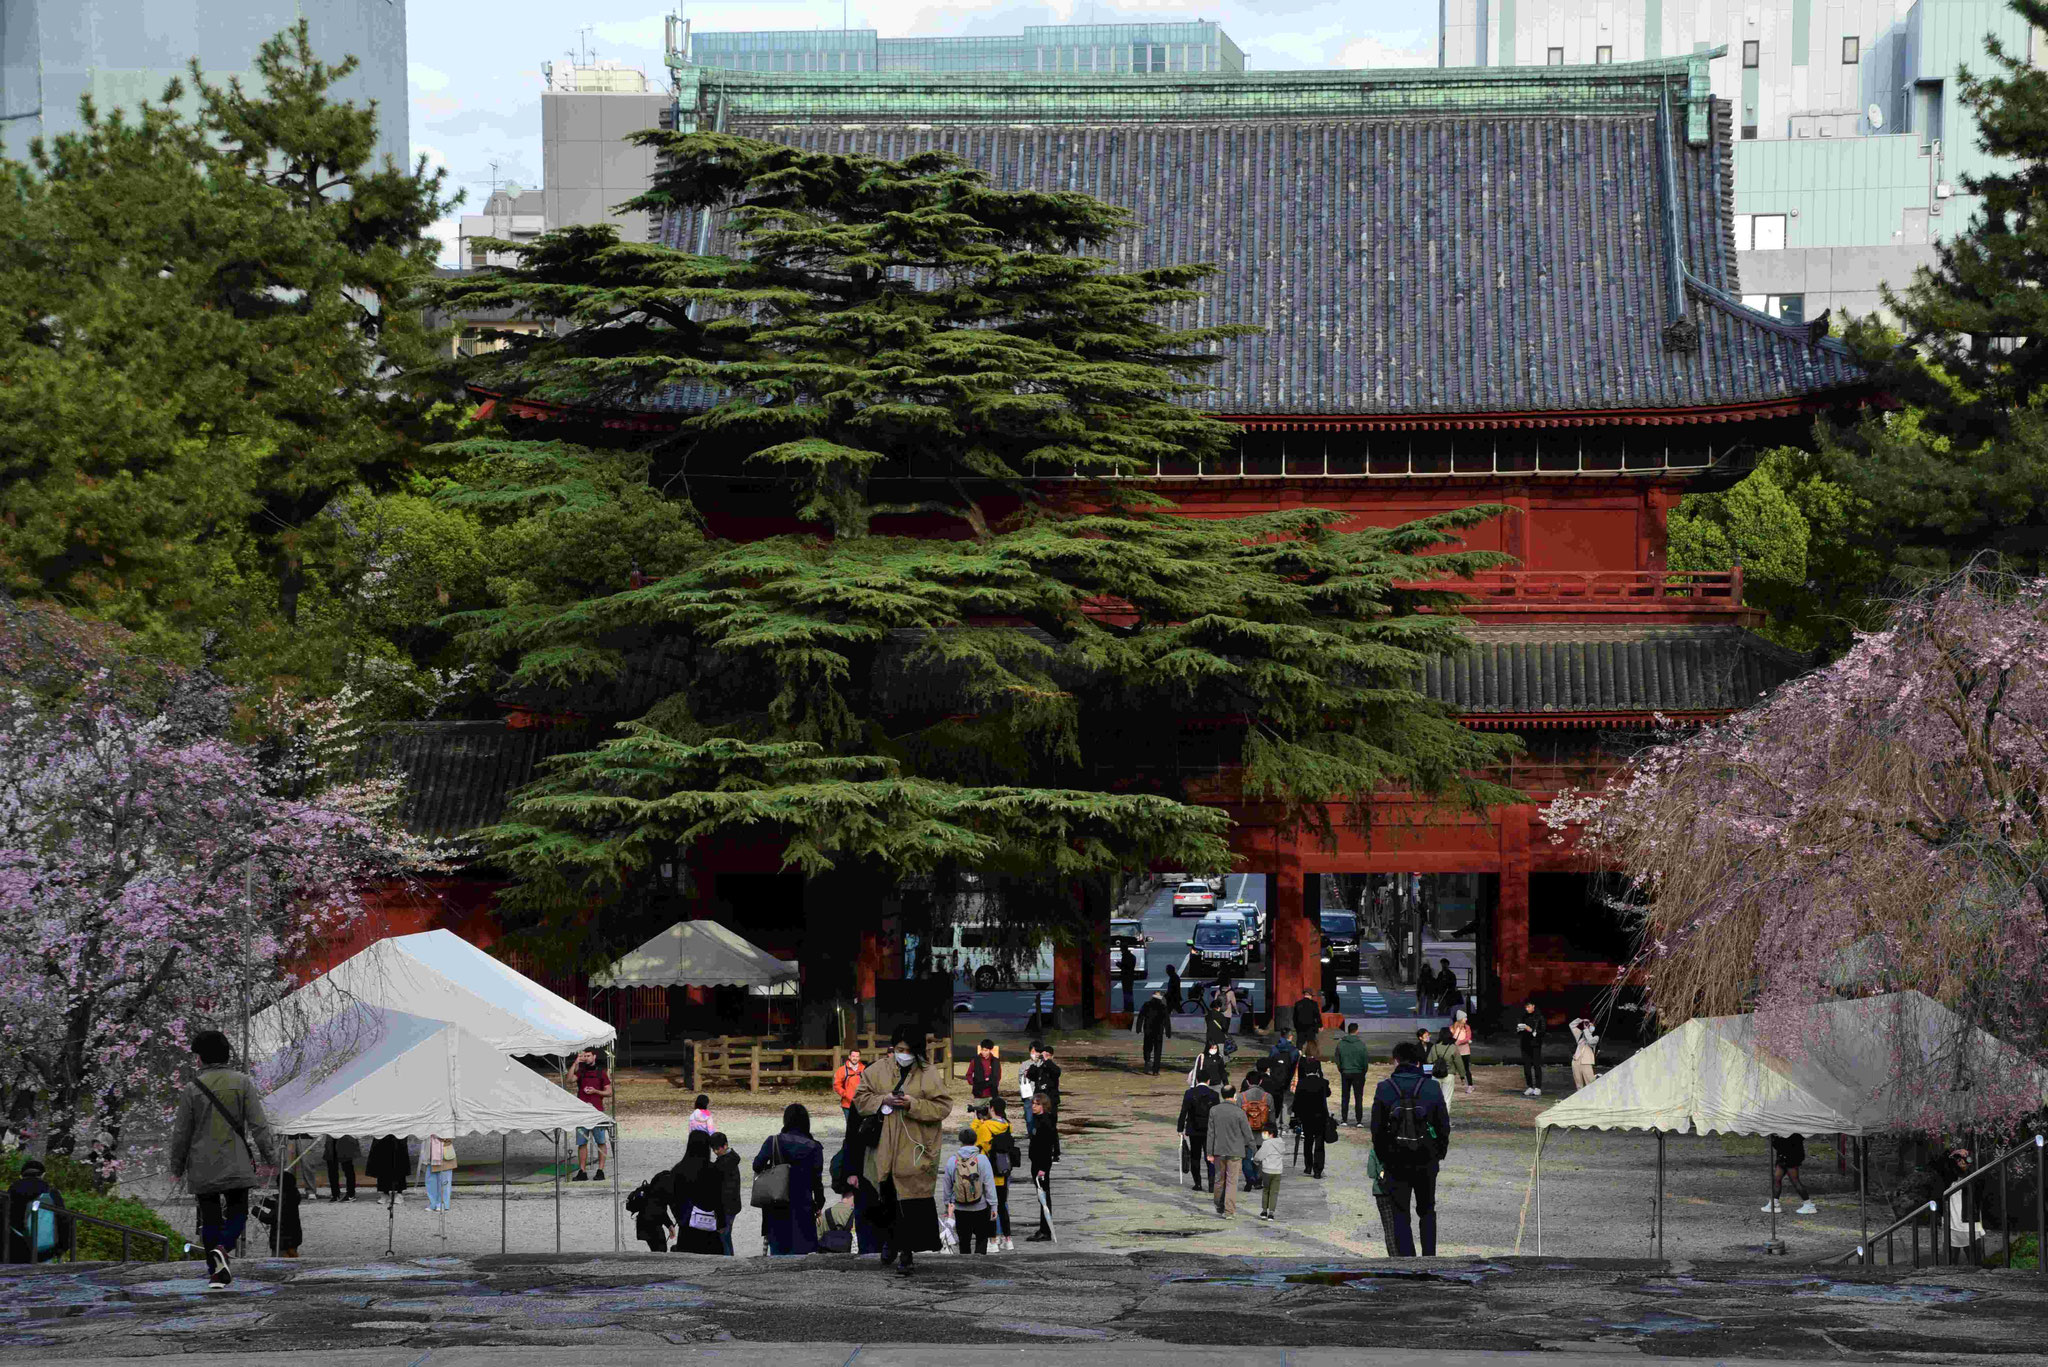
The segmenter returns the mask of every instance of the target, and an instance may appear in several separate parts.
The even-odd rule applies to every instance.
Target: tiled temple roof
[[[1133,210],[1134,228],[1102,250],[1124,268],[1207,260],[1221,268],[1174,322],[1256,324],[1265,332],[1230,342],[1201,406],[1229,415],[1554,422],[1561,413],[1626,423],[1729,410],[1781,415],[1865,380],[1843,347],[1741,306],[1734,251],[1728,109],[1702,101],[1689,118],[1686,60],[1598,68],[1514,69],[1486,74],[1360,72],[1189,77],[1159,83],[1143,119],[1109,102],[1131,97],[1091,78],[831,77],[709,72],[684,90],[683,120],[804,148],[896,158],[939,148],[989,172],[997,185],[1083,191]],[[676,213],[662,227],[667,244],[693,250],[701,239],[694,214]],[[701,405],[704,393],[673,390],[653,407]],[[731,249],[719,218],[709,237],[714,252]]]

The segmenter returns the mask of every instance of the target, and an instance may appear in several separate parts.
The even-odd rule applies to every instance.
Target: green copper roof
[[[800,123],[1081,123],[1437,114],[1492,111],[1529,113],[1602,112],[1653,108],[1665,92],[1681,103],[1704,89],[1706,62],[1722,48],[1675,58],[1598,66],[1359,70],[1321,70],[1153,75],[1018,73],[755,73],[675,64],[681,128],[715,126],[721,114],[757,124],[783,116]]]

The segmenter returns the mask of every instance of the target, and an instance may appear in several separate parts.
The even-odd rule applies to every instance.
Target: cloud
[[[526,101],[508,110],[478,109],[435,111],[449,116],[435,118],[425,125],[436,138],[453,140],[486,134],[505,139],[537,139],[541,125],[539,100]],[[427,101],[416,99],[413,107],[420,108]]]
[[[408,80],[411,85],[424,91],[433,92],[445,89],[450,85],[451,79],[447,74],[433,67],[417,62],[408,63]]]

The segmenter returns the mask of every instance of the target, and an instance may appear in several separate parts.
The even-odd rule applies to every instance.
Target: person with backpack
[[[184,1182],[197,1201],[201,1241],[207,1258],[209,1286],[219,1288],[232,1283],[231,1253],[237,1251],[249,1217],[249,1191],[260,1183],[273,1159],[271,1130],[256,1084],[248,1074],[227,1067],[233,1055],[225,1034],[211,1029],[195,1035],[191,1044],[200,1069],[181,1099],[173,1123],[169,1166],[173,1178]]]
[[[1363,1124],[1366,1118],[1364,1088],[1370,1060],[1368,1047],[1358,1033],[1358,1024],[1353,1022],[1347,1024],[1345,1033],[1339,1038],[1335,1048],[1335,1061],[1340,1081],[1340,1123],[1355,1127]]]
[[[1302,1137],[1302,1172],[1320,1181],[1324,1176],[1328,1133],[1331,1126],[1328,1104],[1331,1089],[1318,1058],[1305,1058],[1301,1065],[1301,1075],[1295,1090],[1295,1113]]]
[[[1238,1093],[1238,1104],[1243,1109],[1254,1136],[1261,1135],[1272,1122],[1271,1098],[1262,1085],[1262,1075],[1256,1067],[1248,1074]],[[1263,1183],[1262,1174],[1254,1156],[1246,1156],[1242,1171],[1243,1190],[1249,1191],[1262,1189]]]
[[[661,1170],[625,1197],[625,1210],[634,1217],[635,1236],[644,1242],[650,1252],[665,1253],[678,1233],[678,1218],[675,1208],[675,1175],[673,1170]]]
[[[1212,1181],[1216,1213],[1221,1217],[1235,1216],[1240,1166],[1255,1153],[1257,1146],[1254,1135],[1241,1106],[1233,1104],[1233,1089],[1225,1087],[1221,1102],[1209,1111],[1206,1138],[1207,1153],[1212,1164]]]
[[[1133,1031],[1141,1035],[1143,1043],[1143,1065],[1151,1075],[1159,1074],[1163,1060],[1163,1042],[1172,1037],[1170,1007],[1163,992],[1154,992],[1138,1012],[1133,1023]]]
[[[825,1161],[822,1146],[811,1136],[808,1109],[798,1102],[785,1107],[781,1131],[764,1142],[752,1165],[756,1175],[764,1175],[775,1167],[788,1166],[787,1200],[761,1206],[763,1242],[769,1255],[807,1254],[816,1251],[816,1216],[824,1204],[823,1178]]]
[[[1392,1210],[1393,1239],[1390,1254],[1402,1257],[1415,1257],[1416,1243],[1409,1219],[1411,1198],[1423,1256],[1435,1257],[1436,1229],[1435,1187],[1439,1166],[1449,1149],[1450,1119],[1438,1081],[1423,1074],[1421,1051],[1416,1043],[1405,1039],[1394,1048],[1395,1072],[1377,1087],[1372,1112],[1372,1144],[1383,1171],[1387,1198]]]
[[[1214,1164],[1207,1161],[1207,1134],[1211,1113],[1220,1101],[1219,1092],[1205,1078],[1199,1077],[1185,1092],[1176,1128],[1185,1138],[1194,1189],[1199,1192],[1204,1189],[1203,1174],[1209,1173],[1209,1187],[1214,1188]]]
[[[977,1115],[974,1124],[977,1146],[989,1159],[994,1179],[997,1252],[1014,1252],[1011,1230],[1009,1200],[1013,1176],[1023,1168],[1023,1156],[1007,1118],[1004,1100],[998,1096],[990,1099]]]
[[[959,1148],[946,1159],[940,1175],[939,1188],[945,1195],[947,1217],[954,1221],[961,1255],[984,1255],[988,1254],[996,1177],[990,1160],[981,1150],[976,1130],[971,1124],[957,1133]]]
[[[1289,1096],[1300,1060],[1300,1054],[1291,1037],[1291,1031],[1284,1025],[1277,1030],[1277,1037],[1269,1053],[1264,1070],[1265,1086],[1272,1099],[1273,1116],[1276,1124],[1285,1127],[1290,1113]]]
[[[7,1262],[26,1264],[53,1259],[66,1247],[61,1218],[52,1212],[66,1208],[61,1194],[44,1179],[46,1168],[42,1160],[31,1157],[23,1162],[19,1176],[7,1192]],[[29,1208],[39,1202],[39,1207],[32,1221]]]

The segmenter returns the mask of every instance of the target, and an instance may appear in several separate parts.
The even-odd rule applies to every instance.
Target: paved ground
[[[387,1264],[245,1262],[234,1287],[211,1294],[181,1269],[161,1265],[52,1270],[0,1278],[0,1344],[35,1361],[106,1360],[181,1353],[248,1353],[267,1361],[328,1349],[355,1349],[346,1362],[461,1362],[463,1347],[528,1347],[512,1361],[618,1363],[637,1350],[675,1355],[674,1345],[815,1343],[840,1356],[774,1353],[777,1367],[828,1361],[843,1367],[860,1344],[959,1344],[948,1360],[1047,1363],[1045,1355],[983,1357],[993,1344],[1107,1345],[1116,1341],[1236,1347],[1232,1362],[1286,1347],[1392,1348],[1439,1366],[1470,1352],[1593,1352],[1695,1359],[1824,1359],[1881,1362],[2037,1360],[2048,1339],[2048,1288],[2027,1273],[1929,1272],[1902,1277],[1840,1276],[1704,1264],[1662,1268],[1626,1262],[1462,1258],[1423,1265],[1348,1260],[1055,1253],[998,1260],[929,1257],[908,1280],[854,1257],[732,1261],[681,1256],[434,1258]]]

